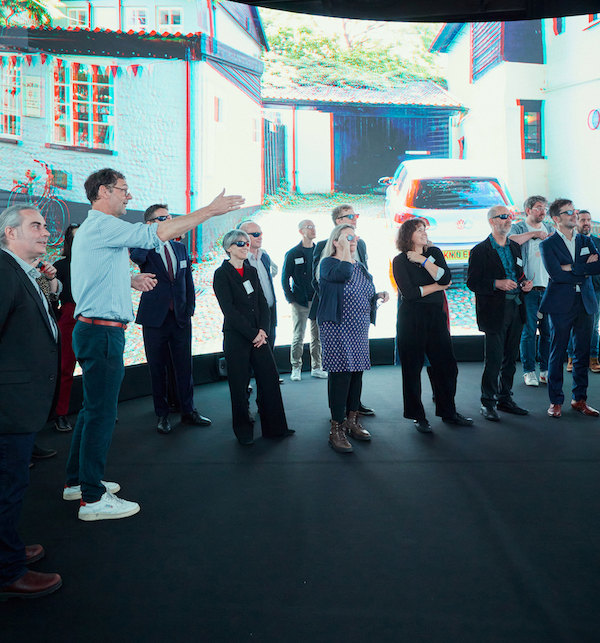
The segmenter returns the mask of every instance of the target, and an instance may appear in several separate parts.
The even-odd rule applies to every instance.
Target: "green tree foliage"
[[[56,11],[56,0],[1,0],[0,5],[0,27],[35,26],[50,25],[52,13]]]
[[[284,86],[292,82],[304,85],[324,85],[383,89],[392,88],[407,81],[430,79],[445,85],[445,81],[441,75],[437,55],[429,52],[428,47],[441,26],[433,24],[384,23],[380,22],[318,18],[265,10],[260,11],[271,51],[264,53],[265,73],[263,81],[276,86]]]

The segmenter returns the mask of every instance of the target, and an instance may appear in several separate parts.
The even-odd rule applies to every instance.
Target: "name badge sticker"
[[[590,250],[589,247],[582,247],[580,253],[580,255],[586,255],[590,254]]]
[[[243,285],[248,295],[254,292],[254,289],[250,281],[251,280],[247,280],[243,282]]]
[[[297,265],[305,263],[305,261],[304,257],[300,257],[295,259],[295,264]]]
[[[181,260],[180,263],[180,269],[183,269],[187,267],[187,260]]]
[[[516,260],[517,265],[521,267],[523,266],[523,262],[521,258],[517,257]]]

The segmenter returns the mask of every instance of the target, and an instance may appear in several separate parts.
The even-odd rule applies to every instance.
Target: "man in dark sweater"
[[[291,346],[292,381],[301,381],[302,358],[305,332],[310,308],[314,295],[314,289],[312,285],[312,267],[316,229],[314,224],[311,220],[305,219],[299,223],[299,231],[302,238],[301,242],[286,254],[282,275],[282,284],[286,299],[292,305],[293,336]],[[310,330],[310,342],[311,376],[318,378],[327,378],[327,373],[322,370],[321,347],[317,321],[312,318],[309,322]]]

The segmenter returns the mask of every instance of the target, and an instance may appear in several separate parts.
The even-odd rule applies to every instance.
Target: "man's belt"
[[[121,322],[95,318],[89,318],[79,315],[76,320],[89,324],[105,326],[116,327],[126,329],[128,324]]]
[[[538,291],[543,292],[547,288],[539,286],[535,286],[531,288],[534,291]]]

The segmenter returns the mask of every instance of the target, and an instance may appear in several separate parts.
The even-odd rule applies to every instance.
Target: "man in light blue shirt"
[[[83,372],[83,404],[73,434],[63,498],[67,500],[81,500],[78,517],[85,521],[117,519],[133,515],[141,509],[137,503],[124,500],[114,495],[120,488],[119,483],[102,481],[117,414],[118,396],[124,373],[123,354],[125,342],[124,329],[134,319],[130,288],[145,292],[156,286],[155,274],[146,273],[130,276],[128,247],[160,249],[166,241],[180,236],[212,217],[239,209],[245,201],[239,196],[225,196],[224,191],[210,204],[187,215],[149,225],[142,223],[132,224],[121,220],[132,197],[124,176],[108,167],[89,176],[85,183],[86,194],[92,206],[87,218],[79,229],[72,246],[71,283],[77,321],[73,333],[73,349]]]

